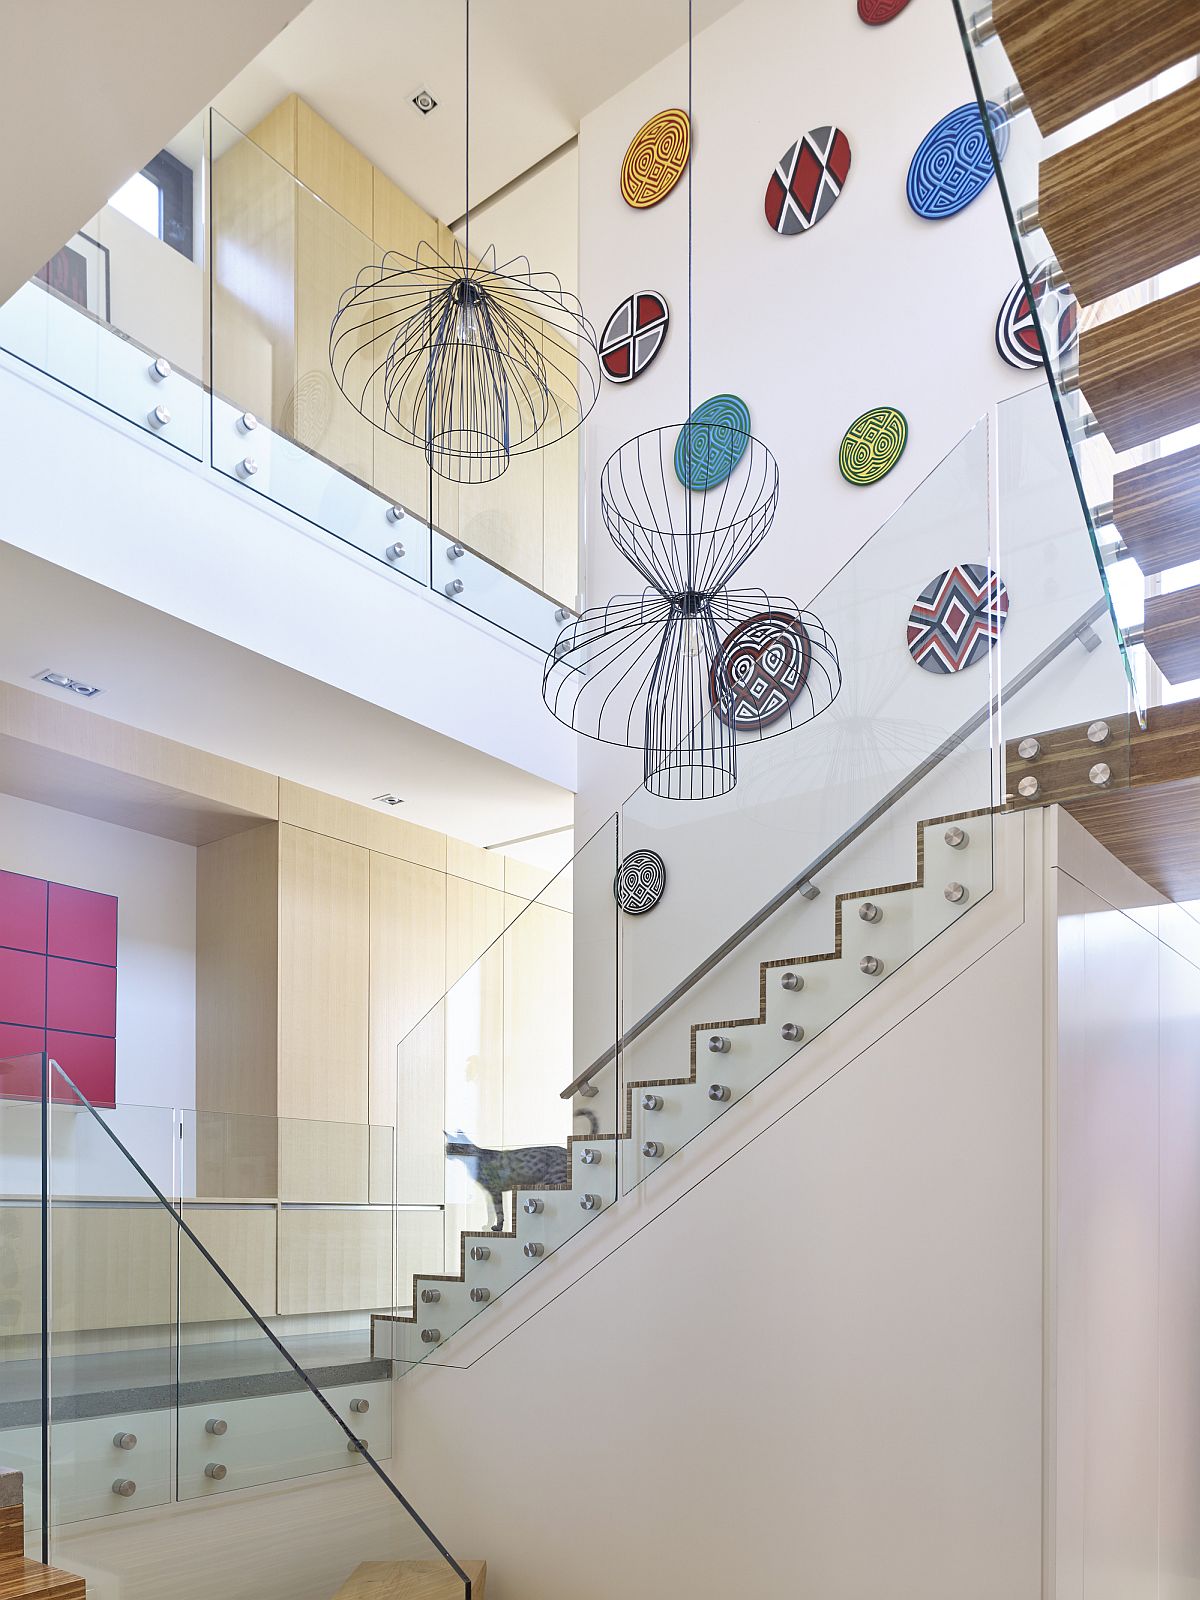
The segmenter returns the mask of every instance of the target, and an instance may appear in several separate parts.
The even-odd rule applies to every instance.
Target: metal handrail
[[[559,1096],[568,1100],[588,1086],[595,1075],[644,1032],[792,898],[808,889],[814,877],[981,727],[985,725],[1007,698],[1023,689],[1103,614],[1108,613],[1107,601],[1102,597],[971,717],[941,743],[900,782],[890,790],[667,993],[601,1055],[574,1078]]]

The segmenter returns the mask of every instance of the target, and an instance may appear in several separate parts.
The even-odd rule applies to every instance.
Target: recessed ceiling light
[[[427,89],[423,87],[417,90],[412,98],[412,103],[424,116],[436,109],[438,103]]]
[[[383,793],[372,797],[373,800],[387,805],[393,807],[403,804],[402,798],[390,793]]]
[[[66,674],[47,669],[35,675],[38,680],[57,688],[64,689],[86,698],[94,697],[102,692],[100,687],[75,679]]]

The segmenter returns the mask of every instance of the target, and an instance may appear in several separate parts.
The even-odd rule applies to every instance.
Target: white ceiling
[[[296,91],[422,206],[448,223],[464,212],[464,0],[312,0],[305,10],[244,69],[217,99],[219,110],[246,131],[290,91]],[[576,134],[582,117],[687,40],[688,0],[474,0],[471,9],[471,200],[476,205]],[[695,0],[695,28],[699,30],[733,8],[739,0]],[[437,110],[424,117],[410,102],[423,86],[438,100]]]
[[[394,814],[477,844],[494,844],[571,826],[574,800],[569,792],[442,735],[8,545],[0,544],[0,591],[4,596],[5,625],[0,632],[0,678],[132,725],[366,805],[384,791],[404,797]],[[46,668],[102,686],[104,693],[91,702],[33,681]],[[532,849],[531,859],[562,859],[562,835],[552,843]]]
[[[47,5],[30,0],[10,0],[1,8],[0,97],[7,132],[0,144],[0,190],[4,203],[4,225],[0,233],[0,302],[50,257],[132,173],[138,170],[299,10],[304,0],[258,0],[250,7],[237,0],[117,0],[55,0]]]

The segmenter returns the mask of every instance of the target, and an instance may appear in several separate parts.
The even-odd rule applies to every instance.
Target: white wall
[[[195,1106],[195,895],[196,855],[195,848],[0,793],[0,868],[118,896],[117,1111],[111,1120],[131,1152],[149,1166],[155,1179],[171,1187],[174,1145],[173,1118],[168,1112],[134,1109]],[[124,1168],[124,1160],[82,1113],[64,1113],[55,1134],[55,1156],[60,1165],[60,1193],[138,1193],[141,1186]],[[9,1107],[1,1156],[7,1192],[35,1191],[39,1182],[36,1126]]]
[[[694,400],[731,389],[749,404],[754,430],[780,460],[781,498],[774,529],[745,570],[746,580],[805,603],[881,524],[997,399],[1031,386],[1031,376],[1006,367],[993,346],[995,312],[1017,273],[996,183],[961,215],[943,223],[922,222],[908,208],[904,185],[910,156],[932,123],[973,94],[950,5],[914,4],[886,27],[865,27],[845,0],[747,0],[696,38],[694,77]],[[591,484],[612,450],[642,429],[683,421],[687,407],[686,179],[660,206],[635,213],[620,198],[617,176],[628,139],[653,110],[687,103],[686,55],[680,51],[584,119],[579,140],[582,298],[599,328],[618,301],[638,287],[664,290],[674,316],[667,346],[645,377],[621,388],[607,386],[585,434]],[[780,239],[765,222],[762,199],[773,165],[801,132],[831,121],[847,132],[853,163],[843,194],[830,214],[808,235]],[[845,426],[864,409],[883,403],[899,406],[911,424],[906,454],[886,480],[866,490],[841,480],[836,455]],[[611,546],[590,503],[585,589],[591,604],[634,586],[632,570]],[[640,779],[638,759],[619,764],[584,747],[580,805],[614,804]],[[985,559],[976,529],[964,529],[961,559]],[[912,573],[914,595],[936,571],[917,560]]]
[[[1053,1351],[1058,1378],[1051,1405],[1057,1461],[1053,1559],[1056,1594],[1103,1600],[1155,1595],[1160,1600],[1195,1600],[1200,1590],[1200,1384],[1196,1358],[1200,1332],[1200,927],[1182,908],[1159,901],[1066,816],[1060,816],[1056,879],[1059,1013],[1052,1171],[1056,1187],[1057,1265]]]
[[[904,196],[908,161],[927,129],[973,95],[951,6],[914,3],[886,27],[864,27],[848,0],[748,0],[696,37],[694,77],[694,402],[727,388],[746,398],[755,432],[778,457],[782,492],[774,528],[736,580],[808,604],[833,579],[816,605],[838,644],[845,687],[833,708],[810,727],[739,751],[739,786],[726,799],[686,805],[637,795],[642,755],[580,740],[576,836],[582,839],[623,800],[621,852],[647,844],[667,859],[668,895],[653,916],[625,921],[625,1019],[633,1021],[993,695],[1027,663],[1102,594],[1047,390],[1036,375],[1005,366],[994,347],[995,314],[1018,273],[996,182],[959,216],[936,224],[915,217]],[[581,292],[598,328],[621,298],[640,286],[665,291],[674,316],[666,347],[645,376],[622,388],[607,385],[586,427],[588,483],[585,595],[592,606],[640,584],[604,533],[596,506],[599,471],[612,451],[641,430],[682,421],[687,412],[687,179],[658,207],[636,213],[620,199],[617,174],[629,137],[655,109],[688,103],[686,56],[677,52],[584,119],[579,142]],[[1008,584],[1012,609],[1001,652],[952,679],[923,673],[908,657],[904,628],[912,601],[930,578],[956,561],[994,561]],[[830,937],[834,893],[911,877],[915,819],[990,804],[986,730],[973,760],[947,764],[886,829],[879,827],[827,876],[793,953],[821,949]],[[851,173],[835,208],[806,236],[778,238],[764,220],[763,193],[774,164],[805,129],[836,122],[852,143]],[[1053,692],[1026,693],[1009,711],[1007,735],[1125,709],[1124,679],[1112,639],[1091,657],[1078,645],[1055,666]],[[896,404],[909,418],[909,442],[898,467],[866,490],[844,483],[836,459],[844,427],[866,407]],[[986,428],[973,425],[1006,399]]]
[[[176,368],[200,378],[204,369],[203,331],[206,292],[202,267],[107,205],[82,228],[109,250],[110,325],[129,335],[156,354],[164,355]],[[203,235],[196,236],[197,257],[204,248]],[[193,177],[198,188],[204,176],[198,169]]]

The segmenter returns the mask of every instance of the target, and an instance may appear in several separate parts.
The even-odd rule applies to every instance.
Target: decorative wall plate
[[[690,122],[686,111],[676,108],[658,112],[635,135],[626,152],[621,168],[620,187],[622,196],[631,207],[644,209],[659,203],[671,192],[686,168],[690,149]]]
[[[791,613],[767,611],[739,622],[726,637],[710,671],[709,691],[718,717],[737,731],[758,731],[780,720],[798,699],[807,683],[812,656],[811,641],[802,621]]]
[[[885,24],[895,18],[908,4],[910,0],[858,0],[858,15],[864,23],[874,26]]]
[[[983,658],[1004,629],[1010,604],[1005,583],[986,565],[963,563],[941,573],[922,590],[911,610],[907,630],[908,650],[918,665],[931,673],[948,674],[963,670]]]
[[[639,291],[622,302],[613,312],[604,328],[599,345],[601,365],[606,377],[614,383],[626,383],[638,376],[648,367],[661,348],[669,325],[669,309],[663,296],[653,291]]]
[[[808,230],[825,216],[839,197],[851,164],[851,149],[846,135],[838,128],[826,126],[811,130],[789,148],[777,165],[768,183],[764,204],[767,221],[778,234],[791,235]]]
[[[657,906],[665,890],[666,882],[665,862],[657,852],[647,849],[637,849],[629,853],[621,862],[614,879],[613,892],[620,909],[631,915],[646,914]]]
[[[701,491],[714,487],[727,479],[745,452],[750,441],[750,413],[743,400],[732,394],[719,394],[708,399],[695,408],[689,420],[680,430],[674,453],[674,468],[679,481],[689,489]]]
[[[1031,275],[1033,290],[1032,305],[1023,280],[1019,281],[1005,298],[997,318],[995,336],[997,351],[1009,365],[1019,368],[1035,368],[1042,364],[1042,348],[1036,326],[1040,322],[1043,336],[1049,344],[1052,357],[1057,360],[1075,348],[1079,336],[1077,303],[1068,286],[1052,287],[1053,264],[1044,262]]]
[[[905,191],[912,210],[923,219],[938,220],[956,215],[980,195],[994,176],[994,165],[979,107],[971,101],[946,114],[925,136],[911,160]],[[1004,156],[1009,136],[1007,117],[1001,105],[988,101],[988,116],[1000,156]]]
[[[904,414],[895,407],[876,407],[860,415],[845,432],[839,451],[839,467],[843,477],[855,486],[867,486],[879,481],[898,463],[907,443],[908,425]]]

